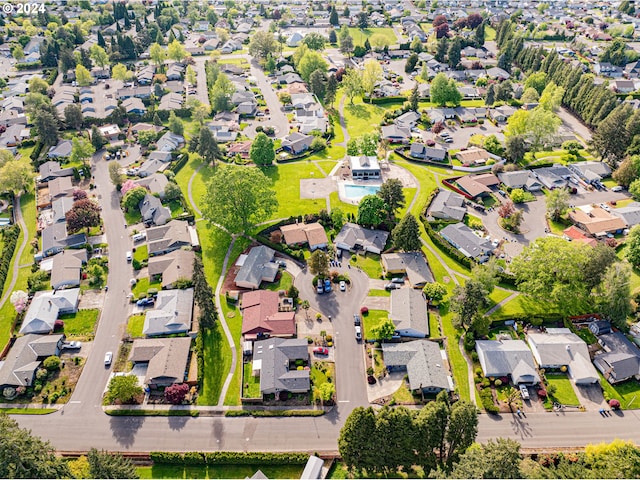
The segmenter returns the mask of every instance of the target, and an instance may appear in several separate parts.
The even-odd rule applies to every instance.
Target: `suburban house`
[[[480,261],[486,258],[492,252],[494,248],[490,241],[476,235],[471,228],[462,223],[455,223],[457,224],[448,225],[440,231],[440,235],[463,254],[467,257],[473,258]]]
[[[266,290],[255,290],[243,293],[241,309],[242,311],[242,334],[245,340],[252,340],[261,339],[269,337],[282,337],[287,338],[294,337],[296,333],[295,313],[290,306],[286,306],[280,302],[280,296],[278,292]]]
[[[473,166],[484,165],[489,159],[493,158],[491,154],[485,150],[480,148],[472,148],[456,152],[456,158],[465,166]]]
[[[599,382],[599,376],[591,361],[586,343],[579,337],[566,328],[547,328],[546,333],[531,333],[527,334],[527,340],[539,368],[548,369],[559,369],[563,366],[567,368],[568,375],[573,379],[576,384],[591,384]]]
[[[395,124],[387,125],[381,127],[381,139],[387,140],[391,143],[408,143],[411,137],[411,133],[409,128],[404,128],[399,126]]]
[[[87,253],[86,249],[79,249],[77,250],[65,250],[52,257],[51,268],[51,287],[55,290],[71,287],[78,287],[80,284],[82,267],[87,261]]]
[[[622,233],[627,226],[624,220],[620,217],[613,214],[598,206],[585,205],[572,209],[569,213],[569,219],[579,228],[583,230],[589,235],[599,237],[611,233],[611,234]]]
[[[241,141],[233,143],[227,148],[227,152],[226,154],[228,158],[234,157],[237,155],[247,160],[250,156],[251,147],[252,143],[249,139],[245,141]]]
[[[525,189],[531,192],[542,190],[542,185],[530,171],[526,170],[520,170],[522,171],[502,172],[497,174],[497,176],[502,183],[506,186],[513,189],[517,188],[521,189]]]
[[[162,161],[158,159],[146,159],[137,169],[137,175],[143,178],[147,177],[153,174],[162,170],[166,167],[166,164]]]
[[[573,177],[573,172],[563,165],[555,164],[553,166],[540,168],[532,171],[532,175],[534,175],[542,185],[548,189],[563,188],[568,187],[568,179]]]
[[[587,183],[592,184],[600,182],[605,178],[610,177],[612,173],[611,168],[606,163],[597,161],[587,161],[568,165],[567,168],[577,175],[580,178]]]
[[[193,272],[193,266],[195,255],[193,251],[180,249],[163,255],[149,258],[148,263],[148,273],[150,278],[162,277],[162,289],[172,289],[177,281],[182,280],[192,280]]]
[[[149,192],[153,194],[157,194],[160,198],[164,198],[164,193],[167,186],[169,182],[165,174],[159,173],[154,173],[142,178],[138,179],[133,182],[137,185],[146,188]]]
[[[46,157],[50,158],[69,157],[71,153],[72,149],[72,142],[68,140],[60,140],[57,145],[50,147]],[[40,167],[41,171],[43,166],[50,162],[46,162]],[[58,163],[58,169],[60,169],[60,165]],[[49,181],[44,179],[41,181]],[[66,169],[69,170],[73,169]]]
[[[633,378],[637,379],[640,378],[640,349],[633,343],[621,332],[613,332],[598,336],[598,343],[604,348],[604,353],[597,354],[593,359],[593,363],[606,379],[609,383],[614,384]]]
[[[414,111],[408,111],[395,119],[394,122],[398,127],[403,128],[410,128],[408,129],[414,128],[417,124],[421,117],[420,114]]]
[[[489,118],[498,123],[505,123],[518,109],[509,105],[503,105],[498,107],[489,109],[488,114]]]
[[[240,268],[236,276],[235,283],[239,288],[258,289],[263,281],[269,283],[274,282],[279,270],[279,265],[273,262],[275,251],[268,247],[264,246],[252,247],[248,254],[240,255],[236,263]]]
[[[627,226],[629,228],[640,223],[640,202],[632,202],[623,207],[612,209],[611,213],[623,219]]]
[[[482,183],[475,181],[474,176],[468,175],[467,176],[463,176],[457,179],[456,182],[457,187],[465,193],[472,199],[476,199],[488,196],[491,194],[491,189]]]
[[[437,194],[429,206],[428,213],[433,218],[448,220],[455,220],[462,221],[466,213],[465,200],[460,194],[447,190],[441,190]]]
[[[280,230],[283,235],[284,242],[290,246],[294,245],[299,246],[306,244],[308,245],[310,250],[323,249],[328,246],[328,239],[323,226],[319,222],[309,223],[310,224],[298,223],[280,226]]]
[[[134,97],[123,100],[121,105],[125,110],[127,114],[142,115],[146,113],[147,109],[141,99]]]
[[[18,337],[5,358],[0,364],[0,389],[7,387],[30,387],[33,383],[36,372],[41,366],[42,361],[48,357],[60,354],[62,343],[65,338],[63,334],[53,335],[42,335],[29,334]]]
[[[155,303],[154,308],[146,311],[143,329],[143,333],[147,336],[155,336],[186,333],[190,330],[191,326],[193,306],[193,288],[180,290],[178,289],[159,291]]]
[[[185,140],[183,136],[168,131],[156,142],[157,150],[160,151],[170,152],[180,148],[185,145]]]
[[[191,337],[178,337],[175,338],[134,339],[129,359],[135,367],[145,367],[145,375],[144,384],[150,388],[157,388],[164,387],[185,382],[189,366]]]
[[[402,337],[423,338],[429,336],[429,325],[426,299],[421,291],[407,288],[402,288],[391,291],[390,302],[390,312],[389,317],[393,322],[396,328],[396,334]]]
[[[80,233],[72,235],[67,235],[66,223],[61,222],[59,223],[55,223],[46,227],[42,231],[42,253],[44,257],[50,256],[60,252],[66,248],[77,248],[87,243],[87,238],[84,233]]]
[[[383,343],[382,347],[385,365],[389,371],[406,371],[411,392],[437,393],[442,390],[453,391],[453,381],[446,366],[448,364],[445,351],[440,349],[439,344],[428,340],[415,340],[410,342],[398,343]]]
[[[42,291],[36,292],[25,314],[20,331],[21,334],[38,333],[49,333],[53,331],[55,322],[60,314],[75,313],[78,307],[80,288],[73,288],[73,289]]]
[[[416,142],[417,143],[412,143],[409,151],[409,155],[413,158],[421,160],[425,160],[432,161],[441,162],[445,161],[448,152],[444,149],[439,147],[429,147],[422,143]]]
[[[284,339],[276,337],[255,342],[253,351],[252,376],[260,376],[260,390],[263,395],[272,394],[279,394],[280,392],[305,393],[310,390],[310,370],[297,370],[295,360],[309,361],[309,351],[306,339]]]
[[[360,250],[377,254],[380,254],[384,249],[390,233],[380,230],[368,229],[353,223],[345,223],[341,230],[335,238],[334,242],[337,248],[353,252]]]
[[[414,288],[422,288],[428,283],[433,283],[434,279],[424,255],[420,252],[396,252],[398,253],[381,254],[381,260],[385,275],[391,274],[394,275],[399,274],[406,275],[410,284]]]
[[[47,184],[49,195],[49,200],[52,201],[63,196],[67,196],[72,193],[73,187],[71,177],[67,176],[52,178]]]
[[[73,176],[73,168],[61,168],[60,163],[56,161],[48,161],[39,166],[39,173],[38,182],[48,182],[56,178],[63,177],[69,177]]]
[[[524,341],[520,340],[477,340],[475,347],[482,370],[485,377],[509,377],[512,382],[516,385],[524,384],[529,385],[534,385],[540,383],[540,378],[537,372],[532,352]]]
[[[573,225],[563,230],[563,238],[569,241],[574,241],[587,244],[588,245],[594,247],[597,245],[597,240],[586,235],[583,231],[576,227]]]
[[[122,133],[118,125],[112,124],[108,125],[105,125],[97,128],[108,141],[114,141],[118,140],[118,136]]]
[[[359,156],[349,156],[349,165],[351,169],[351,175],[353,179],[360,179],[364,180],[371,179],[379,179],[381,175],[381,171],[378,159],[374,156],[368,156],[363,155]]]
[[[52,215],[50,223],[66,222],[66,214],[73,206],[74,201],[72,197],[62,197],[55,200],[51,203],[51,209]]]
[[[146,194],[139,204],[139,208],[143,223],[148,226],[153,225],[160,226],[166,224],[171,218],[171,212],[169,208],[163,206],[161,200],[157,197],[150,194]]]
[[[283,149],[295,155],[300,154],[304,152],[310,148],[312,142],[315,137],[311,135],[306,135],[302,133],[298,132],[294,132],[283,138],[281,145]]]
[[[165,254],[183,247],[198,246],[199,244],[196,231],[185,221],[173,220],[162,226],[153,227],[146,230],[148,249],[149,256],[160,255]]]

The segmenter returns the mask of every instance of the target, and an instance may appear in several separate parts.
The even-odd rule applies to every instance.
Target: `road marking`
[[[80,401],[71,401],[67,403],[71,404],[79,404],[83,402]]]
[[[339,401],[337,402],[339,403],[350,403],[350,400],[341,400]]]

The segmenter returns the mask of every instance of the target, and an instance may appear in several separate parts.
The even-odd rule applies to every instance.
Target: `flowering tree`
[[[15,309],[18,314],[21,314],[26,308],[28,300],[28,294],[24,291],[18,290],[11,293],[10,300]]]
[[[128,180],[122,184],[121,193],[124,196],[128,191],[137,186],[135,182],[132,180]]]
[[[181,404],[184,400],[186,395],[189,391],[189,386],[186,384],[175,384],[166,388],[164,392],[165,398],[169,403],[174,404]]]

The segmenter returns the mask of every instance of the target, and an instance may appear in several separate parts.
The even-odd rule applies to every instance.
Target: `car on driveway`
[[[525,400],[529,400],[530,397],[528,389],[526,385],[520,385],[519,387],[521,394],[522,399]]]
[[[613,192],[620,192],[624,190],[624,187],[618,185],[611,188],[612,193]]]
[[[401,285],[400,285],[396,283],[387,283],[384,288],[387,290],[392,290],[401,288]]]
[[[324,293],[323,283],[320,281],[318,281],[316,289],[317,293],[320,294]]]
[[[110,366],[112,362],[113,354],[110,350],[108,353],[107,351],[104,358],[104,362],[105,366]]]
[[[142,307],[153,306],[156,300],[152,297],[146,297],[148,298],[143,298],[137,301],[136,304],[138,307]]]
[[[339,286],[340,290],[344,292],[345,290],[346,292],[346,282],[344,281],[340,281]]]
[[[359,315],[358,314],[354,314],[354,325],[356,326],[360,326],[361,324],[361,319]]]
[[[65,349],[77,349],[81,348],[81,342],[79,341],[72,341],[70,342],[65,342],[62,344],[62,348]]]
[[[313,353],[317,355],[325,355],[325,356],[329,354],[329,352],[328,348],[322,347],[317,347],[313,349]]]

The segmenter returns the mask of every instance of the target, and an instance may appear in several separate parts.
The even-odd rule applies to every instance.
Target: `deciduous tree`
[[[436,304],[440,303],[447,295],[447,290],[445,285],[438,282],[428,283],[423,287],[423,292],[428,300]]]
[[[520,444],[514,440],[499,438],[496,440],[490,440],[484,444],[473,444],[460,456],[459,461],[455,464],[450,478],[465,478],[488,479],[498,478],[502,479],[519,478],[523,478],[520,469],[521,456],[520,453]]]
[[[203,211],[205,218],[211,222],[215,222],[223,226],[232,233],[241,233],[246,232],[259,223],[269,218],[277,209],[278,203],[275,193],[271,187],[271,180],[258,169],[233,166],[218,167],[207,185],[207,192],[205,198]]]
[[[251,160],[258,166],[271,166],[275,158],[275,152],[273,140],[261,131],[256,136],[251,144],[250,155]]]
[[[396,217],[395,216],[396,211],[405,205],[405,197],[402,182],[394,177],[385,181],[381,186],[377,193],[377,195],[381,197],[387,206],[390,218]]]
[[[81,128],[84,121],[84,119],[80,105],[73,103],[75,104],[70,104],[65,107],[64,112],[65,124],[70,128],[78,130]]]
[[[259,59],[266,59],[268,55],[276,52],[278,48],[277,42],[273,33],[266,31],[258,31],[253,35],[249,44],[249,53],[253,56]]]
[[[71,161],[75,163],[80,162],[86,166],[88,158],[89,160],[95,152],[95,148],[93,146],[90,141],[83,137],[74,137],[72,140],[72,148],[70,158]]]
[[[124,375],[112,377],[109,383],[105,398],[108,403],[111,404],[118,402],[122,404],[129,404],[134,403],[137,398],[143,394],[143,389],[138,383],[138,378],[134,375],[130,374],[128,375]]]
[[[569,206],[569,193],[567,189],[563,188],[557,188],[550,191],[546,198],[546,202],[547,212],[553,221],[559,221],[562,215],[565,213]]]
[[[392,238],[394,247],[400,250],[407,252],[419,251],[421,246],[419,224],[412,214],[408,213],[392,231]]]
[[[327,278],[329,274],[329,259],[327,255],[323,250],[317,249],[311,255],[308,262],[308,266],[309,270],[312,274],[317,276],[321,278]]]
[[[30,163],[19,160],[12,160],[5,163],[0,169],[0,191],[9,193],[15,196],[25,192],[31,191],[33,187],[33,182],[36,175]]]
[[[362,92],[362,78],[360,72],[353,68],[351,68],[343,75],[341,83],[345,93],[349,99],[352,105],[354,97],[360,95]]]
[[[69,233],[74,233],[84,228],[86,228],[88,233],[90,228],[93,227],[99,226],[101,222],[100,212],[101,208],[97,203],[90,199],[86,198],[74,202],[73,206],[66,214],[66,221]]]
[[[369,59],[364,62],[362,77],[362,86],[364,93],[368,95],[370,99],[373,94],[376,84],[381,80],[383,76],[383,72],[382,68],[377,60],[373,59]]]
[[[358,206],[357,223],[364,226],[373,227],[378,227],[386,217],[387,207],[383,199],[376,195],[368,195],[362,198]]]

